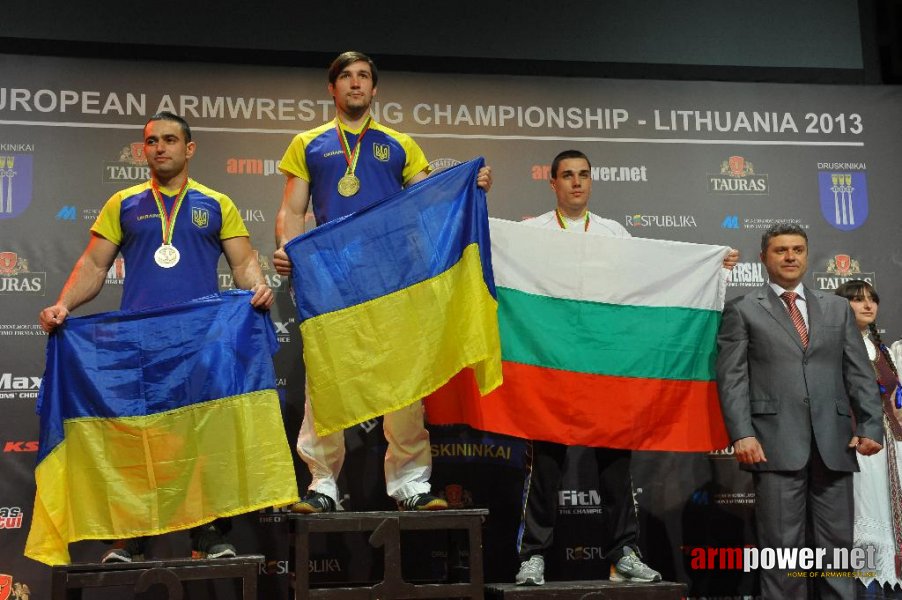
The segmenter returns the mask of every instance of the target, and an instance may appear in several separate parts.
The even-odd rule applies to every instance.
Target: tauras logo
[[[754,165],[741,156],[731,156],[721,163],[719,174],[708,174],[708,193],[759,195],[765,195],[769,193],[768,178],[766,174],[756,173]]]
[[[847,254],[836,254],[833,258],[828,259],[825,272],[814,272],[814,279],[819,290],[836,290],[841,284],[853,280],[862,280],[876,287],[875,278],[875,272],[863,272],[859,262]]]
[[[145,181],[151,178],[150,170],[144,154],[144,142],[133,142],[121,148],[117,161],[103,163],[103,183],[134,182]]]
[[[27,260],[21,257],[17,253],[10,251],[0,251],[0,294],[18,293],[25,294],[44,295],[46,273],[29,271]]]

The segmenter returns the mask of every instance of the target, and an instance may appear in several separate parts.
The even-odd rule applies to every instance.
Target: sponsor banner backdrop
[[[427,74],[382,72],[374,116],[384,124],[414,136],[437,169],[482,155],[493,168],[494,185],[489,197],[490,216],[516,220],[546,212],[555,201],[548,183],[551,159],[560,149],[579,148],[592,158],[593,212],[620,222],[635,236],[728,245],[739,249],[743,258],[730,277],[728,295],[744,294],[765,282],[766,274],[757,259],[761,233],[774,222],[793,222],[805,228],[812,242],[807,284],[827,291],[854,277],[875,283],[884,301],[879,324],[888,343],[902,336],[902,276],[897,172],[892,162],[902,149],[902,92],[901,88]],[[141,127],[152,113],[169,109],[189,119],[198,148],[190,170],[193,178],[230,196],[242,212],[269,283],[277,292],[272,315],[281,349],[275,358],[287,437],[293,442],[302,417],[304,378],[299,335],[287,283],[272,267],[274,221],[284,183],[277,164],[293,135],[334,117],[324,70],[76,59],[0,55],[0,324],[0,398],[6,418],[0,424],[0,477],[0,579],[22,594],[49,597],[48,569],[21,556],[32,510],[37,432],[34,404],[43,369],[46,338],[36,323],[37,312],[55,299],[87,241],[89,228],[108,196],[149,176],[142,152]],[[692,572],[683,547],[695,546],[733,547],[753,543],[751,483],[726,450],[708,454],[636,453],[633,472],[645,557],[667,577],[689,583],[692,597],[756,594],[755,577],[727,578]],[[524,442],[459,428],[433,429],[434,488],[456,506],[488,506],[486,579],[511,582],[516,570],[516,538],[527,453]],[[560,497],[560,527],[549,560],[549,576],[558,579],[604,577],[605,499],[598,494],[591,457],[575,449]],[[346,510],[391,508],[381,473],[385,444],[378,419],[347,430],[348,458],[341,485]],[[259,581],[267,597],[287,594],[287,528],[282,510],[270,509],[236,519],[233,534],[240,551],[266,554]],[[368,552],[364,538],[341,536],[316,542],[309,569],[315,581],[327,583],[378,578],[382,558]],[[439,578],[462,562],[447,538],[424,539],[410,560],[413,579]],[[117,309],[128,265],[119,257],[109,271],[103,291],[78,315]],[[156,556],[186,555],[188,536],[174,534],[153,542]],[[73,560],[95,560],[105,547],[99,542],[73,544]],[[192,587],[191,598],[232,597],[232,589]],[[221,287],[231,287],[231,276],[224,260],[219,269]],[[310,477],[296,458],[299,485],[306,486]]]

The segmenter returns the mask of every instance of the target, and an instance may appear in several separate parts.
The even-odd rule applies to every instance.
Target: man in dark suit
[[[807,522],[810,517],[813,546],[820,548],[852,548],[853,499],[852,472],[858,470],[855,451],[868,456],[882,449],[881,407],[874,373],[847,300],[807,288],[801,283],[807,269],[808,243],[806,232],[795,225],[777,224],[763,234],[761,258],[771,280],[761,288],[727,303],[718,337],[717,380],[724,417],[740,467],[753,473],[756,496],[756,517],[759,548],[805,547]],[[761,573],[762,599],[806,598],[806,578],[788,577],[785,571],[765,570]],[[818,577],[822,598],[853,598],[855,581],[849,577]],[[827,552],[827,563],[832,559],[832,551]]]

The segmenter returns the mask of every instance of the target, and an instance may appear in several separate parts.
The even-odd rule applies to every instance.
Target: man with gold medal
[[[225,254],[237,286],[254,292],[250,302],[255,307],[268,310],[273,300],[273,292],[267,285],[240,214],[230,198],[188,178],[188,162],[196,152],[190,129],[182,117],[166,112],[151,116],[144,128],[144,153],[152,175],[152,180],[117,192],[108,200],[91,229],[91,239],[69,276],[56,303],[40,311],[39,320],[44,331],[51,332],[63,323],[71,311],[94,298],[100,291],[116,256],[121,252],[128,267],[121,304],[122,310],[139,310],[187,301],[219,293],[217,266],[221,255]],[[192,554],[197,557],[221,558],[235,555],[235,548],[223,539],[222,523],[217,522],[192,529]],[[144,538],[118,541],[102,558],[102,562],[130,562],[144,551]]]
[[[328,90],[335,102],[336,116],[334,120],[295,136],[281,160],[279,169],[287,178],[281,206],[276,219],[276,240],[279,247],[274,254],[274,266],[282,276],[291,276],[291,262],[281,246],[305,231],[305,217],[310,200],[317,225],[348,215],[426,178],[431,169],[422,150],[408,135],[393,130],[375,121],[370,114],[370,107],[377,90],[378,72],[371,58],[359,52],[345,52],[334,60],[328,71]],[[384,416],[383,425],[388,447],[385,459],[386,490],[402,510],[437,510],[447,508],[446,502],[430,493],[431,451],[428,432],[425,428],[422,403],[417,403]],[[336,510],[339,497],[337,479],[344,460],[344,432],[318,437],[314,431],[311,406],[308,398],[297,444],[298,453],[310,469],[312,478],[307,495],[291,509],[296,512],[315,513]],[[477,185],[487,191],[491,185],[491,169],[485,166],[478,174]]]

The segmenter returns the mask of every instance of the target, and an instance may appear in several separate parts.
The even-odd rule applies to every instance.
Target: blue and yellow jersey
[[[316,224],[322,224],[359,210],[400,190],[417,174],[430,168],[423,151],[410,137],[373,121],[364,135],[355,172],[360,181],[360,189],[354,196],[342,197],[337,190],[338,181],[345,174],[348,165],[333,121],[296,135],[285,152],[279,167],[282,173],[298,177],[309,183]],[[355,147],[362,128],[355,131],[341,125],[351,150]]]
[[[233,202],[226,196],[189,179],[188,189],[176,218],[172,242],[181,255],[178,264],[171,268],[162,268],[155,263],[154,254],[163,242],[162,222],[149,181],[118,192],[108,200],[91,229],[96,234],[119,246],[126,263],[126,275],[121,306],[122,310],[135,310],[181,302],[217,293],[219,289],[216,269],[222,250],[222,240],[249,234]],[[160,189],[167,211],[171,211],[180,190]]]

